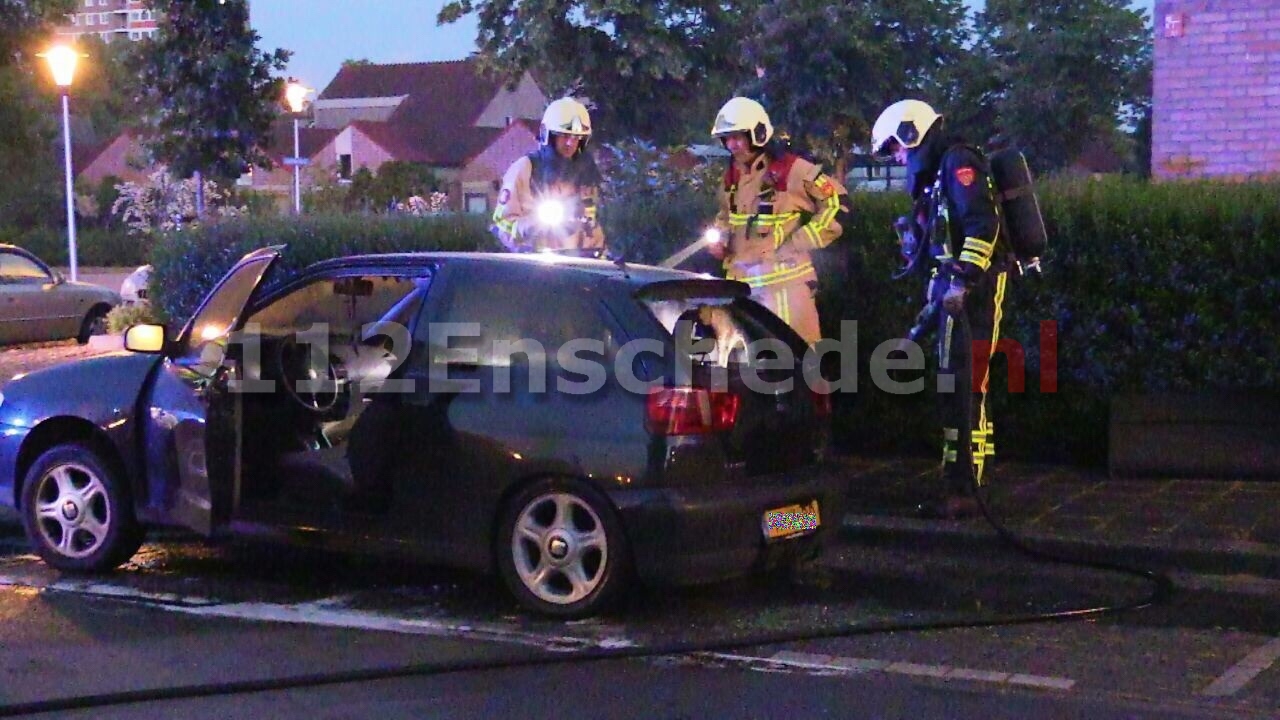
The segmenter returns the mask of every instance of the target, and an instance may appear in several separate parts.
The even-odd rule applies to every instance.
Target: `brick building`
[[[1280,0],[1157,0],[1154,13],[1155,35],[1152,172],[1159,179],[1211,177],[1241,179],[1280,175]]]
[[[154,12],[148,8],[142,0],[75,0],[75,9],[68,17],[68,22],[56,29],[59,36],[78,40],[84,34],[96,34],[105,42],[121,39],[136,41],[153,35],[157,29],[157,22]]]

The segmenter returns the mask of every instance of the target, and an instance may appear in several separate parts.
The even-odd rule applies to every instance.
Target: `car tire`
[[[96,452],[83,444],[70,443],[56,446],[41,454],[26,474],[24,481],[21,514],[28,541],[45,563],[61,571],[76,572],[99,572],[116,568],[134,555],[144,539],[144,532],[136,520],[130,495],[120,474]]]
[[[79,344],[87,344],[91,336],[105,334],[107,330],[107,317],[109,313],[109,308],[100,305],[94,307],[88,312],[83,320],[76,339]]]
[[[504,583],[520,604],[538,613],[560,619],[574,619],[597,614],[615,600],[630,578],[630,551],[620,520],[606,496],[586,483],[565,479],[545,479],[531,484],[518,492],[502,507],[495,546],[498,569]]]

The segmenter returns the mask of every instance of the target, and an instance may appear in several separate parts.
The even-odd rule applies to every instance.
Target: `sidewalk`
[[[995,517],[1034,547],[1069,556],[1116,562],[1158,569],[1217,574],[1246,574],[1280,578],[1280,480],[1110,480],[1105,472],[997,461],[985,495]],[[842,537],[853,542],[908,539],[917,543],[990,547],[1003,542],[983,517],[956,521],[919,520],[913,511],[937,466],[929,460],[894,458],[842,458],[837,461],[849,483]]]

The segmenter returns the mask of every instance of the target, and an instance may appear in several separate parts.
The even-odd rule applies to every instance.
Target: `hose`
[[[672,642],[648,647],[594,648],[577,652],[492,660],[480,660],[440,663],[413,663],[390,667],[297,675],[278,678],[199,684],[89,695],[0,706],[0,718],[145,703],[225,696],[408,678],[607,661],[730,651],[771,645],[898,632],[916,632],[1019,625],[1080,619],[1137,610],[1163,602],[1171,593],[1174,585],[1168,575],[1112,563],[1065,557],[1031,547],[995,517],[974,480],[974,491],[984,518],[1007,544],[1034,559],[1137,576],[1154,585],[1149,596],[1135,602],[1042,613],[1029,613],[990,619],[961,619],[903,623],[846,624],[799,633],[783,631],[765,632],[712,642]]]

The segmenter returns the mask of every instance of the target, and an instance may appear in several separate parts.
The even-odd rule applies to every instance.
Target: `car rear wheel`
[[[123,481],[95,451],[85,445],[75,443],[56,446],[41,455],[27,473],[23,489],[22,516],[27,537],[38,554],[49,565],[62,571],[93,572],[111,569],[128,560],[142,544],[143,532],[137,522]]]
[[[108,328],[107,316],[110,310],[102,306],[96,306],[84,318],[76,341],[81,344],[87,344],[91,336],[107,334]]]
[[[628,579],[629,555],[626,540],[616,513],[603,495],[584,483],[566,480],[544,480],[531,485],[515,495],[504,509],[496,547],[500,573],[506,585],[521,604],[539,613],[565,619],[583,617],[597,613],[613,600]]]

